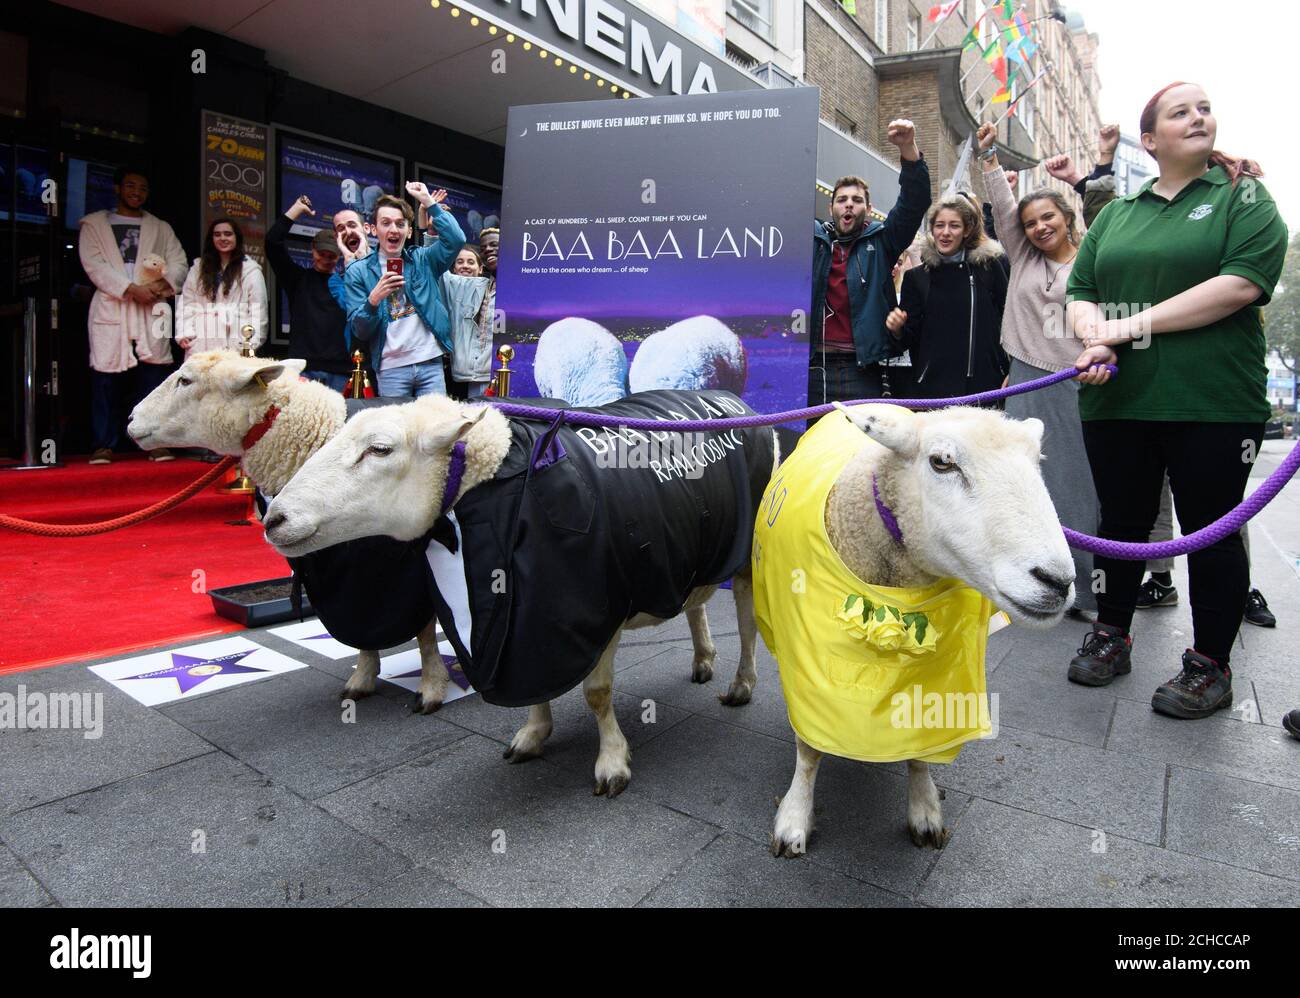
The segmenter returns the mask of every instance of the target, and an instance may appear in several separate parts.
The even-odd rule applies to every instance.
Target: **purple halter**
[[[450,509],[458,494],[464,475],[466,464],[465,456],[466,446],[464,440],[456,441],[452,448],[440,513],[444,514]]]
[[[901,546],[903,542],[901,529],[893,512],[880,496],[878,489],[876,476],[873,471],[872,482],[873,496],[878,513],[885,527],[895,542]]]

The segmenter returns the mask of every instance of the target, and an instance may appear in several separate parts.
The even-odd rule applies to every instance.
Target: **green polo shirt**
[[[1236,275],[1250,280],[1262,290],[1255,303],[1203,328],[1148,336],[1142,349],[1135,343],[1117,347],[1120,376],[1101,386],[1080,386],[1079,409],[1083,420],[1118,419],[1223,422],[1264,422],[1272,413],[1266,397],[1266,348],[1259,306],[1266,305],[1280,276],[1288,244],[1288,233],[1271,197],[1257,178],[1242,178],[1234,189],[1222,167],[1215,166],[1168,201],[1153,191],[1154,178],[1135,193],[1108,203],[1084,237],[1069,277],[1068,299],[1102,303],[1104,317],[1135,314],[1219,275]]]

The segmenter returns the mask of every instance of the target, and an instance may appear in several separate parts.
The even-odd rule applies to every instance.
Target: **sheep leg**
[[[595,767],[595,781],[594,794],[615,797],[625,789],[631,779],[629,747],[617,721],[613,707],[612,693],[614,671],[613,661],[621,633],[621,628],[602,653],[597,665],[583,682],[584,696],[597,721],[600,739],[600,747]]]
[[[694,656],[692,666],[692,682],[702,684],[711,680],[713,673],[713,665],[716,655],[716,648],[711,637],[705,605],[701,604],[685,611],[690,628],[694,650]]]
[[[732,590],[737,616],[740,645],[740,659],[736,674],[727,693],[719,696],[720,702],[729,706],[741,706],[749,703],[756,681],[755,649],[757,632],[753,598],[752,575],[748,572],[734,576],[732,580]]]
[[[795,735],[797,753],[796,767],[789,790],[780,801],[770,845],[770,851],[774,857],[795,858],[806,852],[814,825],[814,786],[822,754]]]
[[[908,760],[908,826],[910,837],[917,847],[929,846],[936,849],[943,849],[950,837],[950,831],[944,828],[939,793],[930,776],[927,763],[916,760]]]
[[[374,693],[376,682],[380,669],[380,657],[376,650],[359,650],[357,664],[352,674],[347,681],[341,695],[341,699],[357,700],[369,696]]]
[[[439,651],[436,636],[437,618],[431,618],[427,625],[422,629],[417,637],[421,661],[421,680],[412,707],[413,712],[426,715],[437,711],[442,705],[450,678]]]
[[[512,763],[519,763],[536,758],[540,758],[544,741],[552,733],[552,716],[550,702],[545,702],[529,706],[527,722],[515,734],[510,745],[502,756]]]

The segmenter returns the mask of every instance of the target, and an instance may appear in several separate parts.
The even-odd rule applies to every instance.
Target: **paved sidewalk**
[[[795,756],[774,662],[760,645],[758,690],[746,708],[719,705],[737,658],[736,626],[729,593],[718,593],[709,614],[719,653],[712,684],[690,683],[691,646],[685,620],[627,634],[616,661],[617,718],[632,747],[633,783],[614,801],[590,794],[598,737],[579,690],[561,698],[544,760],[510,766],[500,755],[526,712],[495,708],[469,696],[426,718],[408,713],[409,694],[390,683],[358,706],[356,724],[341,724],[337,696],[352,662],[330,660],[260,630],[245,635],[310,667],[156,708],[144,707],[77,664],[0,677],[0,693],[90,691],[104,694],[104,736],[92,742],[76,731],[0,731],[0,905],[915,905],[1295,905],[1300,896],[1300,745],[1278,726],[1282,714],[1300,703],[1300,485],[1292,484],[1252,525],[1254,583],[1266,593],[1281,623],[1273,632],[1245,626],[1233,663],[1236,709],[1199,722],[1170,720],[1150,711],[1150,693],[1173,674],[1191,634],[1185,575],[1178,575],[1182,606],[1138,615],[1133,673],[1102,690],[1072,686],[1063,675],[1086,627],[1071,621],[1047,633],[1004,629],[989,641],[989,689],[1000,694],[1000,736],[967,746],[954,765],[934,768],[952,838],[943,852],[914,848],[905,829],[906,767],[825,760],[817,784],[818,828],[806,858],[776,861],[766,851],[777,799],[789,783]],[[1293,444],[1266,443],[1251,489]],[[643,723],[647,701],[654,701],[654,724]],[[207,851],[192,851],[200,830]]]

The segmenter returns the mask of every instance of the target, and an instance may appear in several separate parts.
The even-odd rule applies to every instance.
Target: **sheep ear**
[[[845,414],[848,419],[864,433],[880,444],[906,458],[914,457],[919,449],[919,434],[915,414],[903,407],[891,404],[867,404],[847,406],[835,401],[834,406]]]
[[[1021,425],[1027,429],[1032,437],[1036,445],[1041,448],[1045,428],[1043,422],[1037,418],[1030,417],[1020,420]]]
[[[489,406],[482,406],[467,410],[461,410],[454,419],[445,421],[439,426],[433,427],[421,433],[418,440],[418,447],[421,453],[432,456],[447,453],[458,441],[462,440],[475,425],[483,418],[488,410]]]
[[[300,376],[305,369],[307,363],[305,359],[297,358],[287,358],[279,362],[284,370],[295,376]]]
[[[222,380],[222,385],[228,394],[234,395],[249,389],[265,390],[266,386],[286,372],[295,361],[275,361],[252,367],[239,366],[230,370]]]

